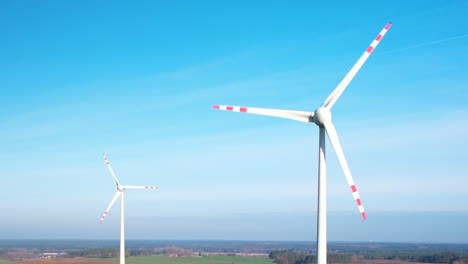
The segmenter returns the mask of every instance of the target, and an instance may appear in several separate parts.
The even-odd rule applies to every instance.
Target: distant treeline
[[[468,254],[449,252],[443,252],[441,253],[428,254],[408,253],[378,254],[368,254],[359,256],[350,254],[328,254],[327,257],[328,263],[342,263],[365,262],[359,260],[392,260],[399,261],[397,260],[424,263],[445,263],[449,264],[458,263],[468,263]],[[317,263],[317,255],[308,255],[304,253],[285,250],[279,250],[277,251],[272,251],[268,256],[278,264],[300,264]]]
[[[70,258],[77,257],[84,257],[105,258],[109,258],[116,257],[120,254],[119,253],[117,249],[103,248],[97,248],[93,249],[87,249],[75,251],[71,251],[67,253],[67,257],[72,257]]]
[[[193,251],[174,247],[166,247],[168,248],[148,249],[138,249],[130,250],[126,251],[126,256],[148,256],[162,254],[166,255],[185,256],[189,256],[193,255]],[[103,248],[97,248],[95,249],[88,249],[68,252],[67,257],[73,258],[74,257],[82,257],[103,258],[113,258],[119,256],[119,249]]]
[[[142,240],[127,240],[126,243],[127,250],[139,250],[144,249],[152,250],[156,248],[178,247],[196,252],[225,253],[268,253],[278,250],[284,250],[302,252],[309,254],[315,254],[316,242],[272,241],[198,241],[188,240],[184,241]],[[390,243],[334,242],[328,243],[328,249],[330,253],[359,255],[374,254],[414,253],[428,255],[444,252],[452,252],[468,254],[468,244],[448,244],[404,243]],[[16,251],[23,249],[27,249],[27,251],[36,253],[51,252],[66,252],[89,249],[110,248],[119,248],[119,240],[54,240],[0,239],[0,248]]]
[[[364,259],[371,260],[377,259],[394,260],[400,260],[413,262],[430,263],[449,263],[451,264],[457,262],[468,263],[468,254],[459,253],[451,252],[442,252],[440,253],[429,254],[413,253],[403,253],[381,254],[368,254],[364,255]]]
[[[285,250],[279,250],[277,251],[272,251],[269,255],[270,258],[274,260],[275,263],[280,264],[300,264],[317,263],[317,255],[310,255],[300,252],[296,252]],[[349,263],[351,260],[351,255],[345,254],[328,254],[327,257],[328,263]]]
[[[175,255],[176,256],[191,256],[195,254],[190,250],[174,247],[168,247],[164,248],[155,249],[153,254]]]

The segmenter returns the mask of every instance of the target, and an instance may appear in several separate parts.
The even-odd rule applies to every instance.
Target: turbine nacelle
[[[332,92],[321,106],[313,112],[273,109],[248,107],[242,106],[213,105],[215,109],[249,113],[290,119],[310,123],[314,123],[320,127],[319,156],[322,155],[324,161],[325,151],[325,144],[324,139],[326,133],[338,159],[350,188],[353,196],[358,206],[359,211],[363,218],[366,219],[366,215],[358,192],[342,149],[335,127],[331,121],[332,115],[330,111],[338,99],[377,46],[390,28],[393,23],[388,23],[371,43],[355,64],[338,85]],[[320,249],[318,264],[326,264],[326,246]],[[319,244],[326,244],[326,239],[321,238]],[[325,162],[323,162],[323,170],[325,170]],[[319,171],[322,166],[319,163]],[[320,181],[318,186],[321,186]],[[322,206],[319,204],[319,208]],[[321,205],[325,207],[327,205]]]
[[[117,187],[117,191],[114,196],[109,205],[102,216],[101,217],[100,222],[102,222],[109,212],[111,208],[115,202],[120,196],[123,201],[123,195],[125,190],[130,189],[158,189],[158,187],[154,186],[142,186],[124,185],[120,184],[105,154],[103,154],[103,157],[106,164],[115,182]]]
[[[121,213],[120,226],[121,224],[120,233],[120,264],[125,264],[125,242],[124,229],[125,231],[124,224],[124,191],[127,189],[158,189],[158,187],[152,186],[143,186],[121,185],[119,182],[105,154],[102,155],[108,168],[117,186],[117,191],[114,196],[110,203],[101,217],[99,222],[102,223],[112,207],[116,200],[120,197],[121,201],[121,205],[120,207]]]
[[[332,92],[321,106],[313,112],[272,109],[236,106],[216,105],[212,107],[216,109],[264,115],[285,118],[305,122],[312,122],[320,127],[319,148],[319,180],[318,185],[319,189],[318,194],[317,247],[317,264],[327,264],[327,238],[326,234],[327,230],[326,224],[326,173],[325,150],[325,135],[326,133],[334,150],[342,169],[360,213],[363,219],[367,218],[364,208],[342,149],[335,127],[331,121],[332,117],[330,110],[374,50],[392,25],[392,23],[388,23],[380,32],[368,47],[344,78]]]
[[[329,109],[322,106],[322,107],[319,108],[315,110],[312,120],[316,125],[320,127],[324,127],[324,124],[331,121],[332,117],[332,115]]]

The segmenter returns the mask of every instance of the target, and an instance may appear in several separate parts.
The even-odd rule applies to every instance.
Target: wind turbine
[[[381,31],[362,55],[344,78],[320,107],[313,112],[309,112],[285,110],[220,105],[212,106],[216,109],[264,115],[291,119],[303,122],[314,122],[319,128],[319,155],[318,178],[318,203],[317,226],[317,264],[327,264],[327,253],[326,190],[326,171],[325,148],[325,132],[326,132],[338,158],[359,210],[364,220],[366,219],[366,214],[346,160],[336,131],[335,127],[331,121],[332,117],[331,110],[333,106],[348,85],[390,28],[393,23],[388,23]]]
[[[100,219],[100,223],[102,223],[109,212],[112,206],[120,195],[121,199],[121,207],[120,205],[121,212],[120,219],[121,217],[120,238],[120,264],[125,264],[125,253],[124,222],[124,191],[127,189],[156,189],[159,187],[149,186],[134,186],[124,185],[120,184],[105,154],[102,155],[108,168],[117,186],[117,191],[107,208]]]

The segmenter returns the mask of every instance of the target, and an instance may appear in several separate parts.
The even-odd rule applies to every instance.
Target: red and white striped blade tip
[[[247,112],[247,107],[237,106],[218,105],[215,105],[211,108],[222,110],[238,112]]]
[[[160,187],[152,186],[145,186],[146,189],[157,189]]]
[[[104,153],[102,154],[104,161],[105,159],[106,164],[109,165],[109,162],[105,154]]]
[[[107,215],[108,214],[107,210],[106,212],[104,212],[99,222],[100,223],[102,223]]]
[[[390,21],[379,34],[367,49],[366,52],[369,54],[371,54],[378,44],[383,37],[392,25],[392,24]]]
[[[357,204],[359,210],[364,220],[368,219],[367,218],[363,205],[356,187],[354,184],[350,186],[353,196],[354,197]]]

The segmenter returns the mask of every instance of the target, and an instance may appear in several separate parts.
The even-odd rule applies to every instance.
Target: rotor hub
[[[331,121],[332,117],[331,113],[329,110],[329,109],[322,107],[319,108],[314,111],[313,121],[317,126],[322,127],[324,126],[324,123]]]

